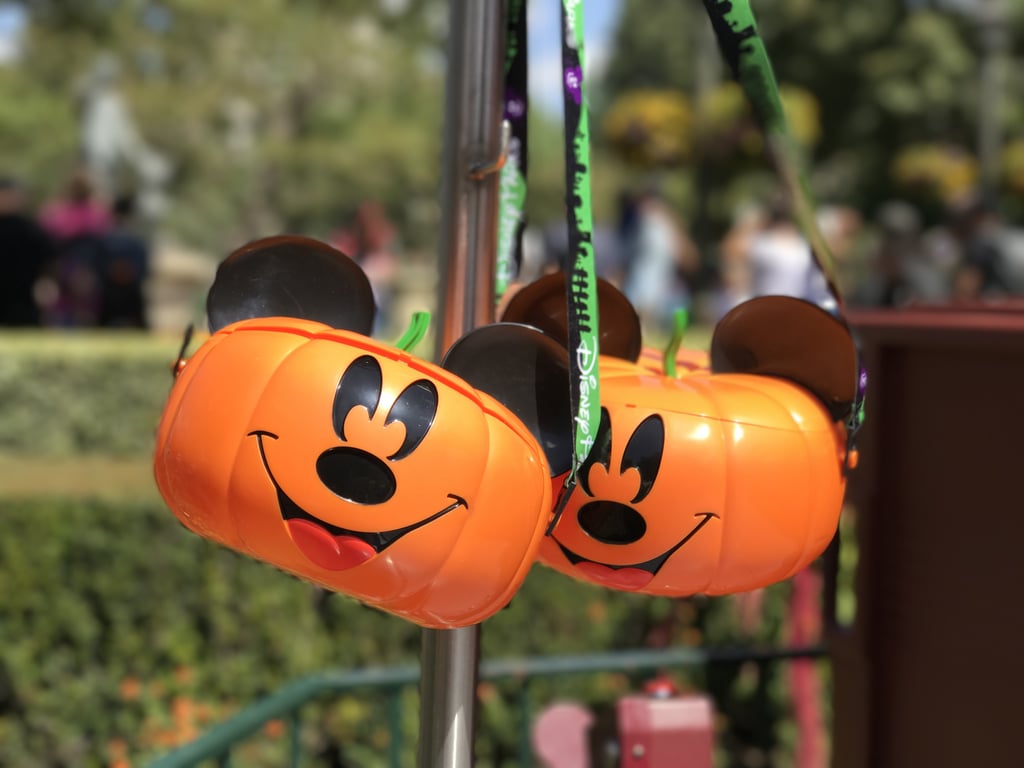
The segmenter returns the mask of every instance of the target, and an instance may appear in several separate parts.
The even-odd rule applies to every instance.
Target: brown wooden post
[[[857,616],[852,626],[828,632],[835,680],[833,768],[952,768],[1023,765],[1019,710],[1024,680],[1024,452],[1024,305],[984,306],[853,313],[851,321],[861,340],[870,377],[866,421],[860,445],[860,464],[851,477],[848,497],[857,514]]]

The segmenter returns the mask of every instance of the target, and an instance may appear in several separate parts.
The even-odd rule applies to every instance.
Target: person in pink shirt
[[[99,199],[87,174],[83,171],[76,171],[70,179],[63,194],[43,207],[39,217],[41,224],[53,240],[56,247],[55,279],[57,288],[55,300],[46,308],[47,320],[52,324],[67,326],[92,326],[97,324],[100,304],[100,284],[98,276],[103,260],[104,239],[113,227],[113,218],[109,207]]]

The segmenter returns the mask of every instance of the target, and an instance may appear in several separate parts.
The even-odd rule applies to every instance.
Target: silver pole
[[[498,176],[493,170],[502,153],[502,84],[505,25],[504,0],[451,0],[442,170],[439,268],[443,280],[438,308],[439,326],[435,356],[437,360],[465,332],[494,320],[494,273],[498,204]],[[480,626],[449,630],[424,630],[422,636],[418,762],[419,768],[468,768],[473,765],[473,742],[478,671]]]
[[[497,230],[498,196],[498,174],[485,172],[502,154],[504,0],[451,0],[441,196],[442,200],[439,265],[442,283],[439,308],[441,328],[437,341],[437,358],[466,331],[494,320],[494,267]]]

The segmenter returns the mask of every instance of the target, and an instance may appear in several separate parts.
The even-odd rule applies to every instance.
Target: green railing
[[[298,768],[301,757],[299,713],[302,707],[313,700],[330,695],[338,696],[361,690],[375,690],[387,695],[391,737],[387,765],[398,768],[403,747],[399,725],[401,691],[418,683],[420,671],[417,664],[396,667],[330,671],[296,681],[241,711],[228,720],[212,728],[200,738],[151,763],[150,768],[192,768],[212,759],[222,768],[230,765],[232,750],[238,743],[257,733],[269,721],[284,720],[290,724],[290,766]],[[635,672],[748,661],[763,663],[785,659],[822,657],[826,652],[824,648],[815,646],[802,648],[750,649],[707,649],[679,648],[659,650],[635,650],[593,654],[484,660],[479,667],[480,680],[514,679],[519,681],[520,765],[526,767],[533,763],[530,736],[532,704],[528,685],[533,678],[607,672]]]

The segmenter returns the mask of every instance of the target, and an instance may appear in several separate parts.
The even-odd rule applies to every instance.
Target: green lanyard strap
[[[834,259],[817,222],[816,206],[808,187],[799,154],[790,136],[776,79],[764,44],[759,35],[749,0],[704,0],[704,5],[716,35],[720,49],[751,104],[764,135],[770,157],[783,183],[792,203],[797,223],[810,243],[812,254],[827,283],[830,292],[837,302],[837,311],[841,316],[843,303],[838,284]],[[848,449],[852,449],[855,436],[863,423],[868,374],[862,364],[858,364],[856,398],[847,422],[848,436]]]
[[[830,292],[841,309],[843,304],[838,285],[834,260],[829,247],[818,226],[815,205],[806,182],[797,149],[790,136],[777,82],[763,41],[759,35],[749,0],[704,0],[704,5],[713,27],[722,53],[750,102],[764,135],[770,157],[790,198],[797,223],[809,241],[814,259],[824,276]]]
[[[502,168],[499,179],[498,239],[496,252],[495,297],[500,300],[521,268],[523,232],[526,226],[525,205],[527,190],[527,117],[528,113],[527,0],[509,0],[507,10],[504,97],[504,118],[512,128],[507,159]]]
[[[571,382],[570,403],[575,420],[573,460],[565,491],[575,486],[577,471],[593,445],[600,419],[598,367],[598,320],[597,293],[592,231],[588,113],[583,80],[584,44],[581,0],[562,0],[562,55],[565,122],[565,151],[569,255],[567,265],[568,344]]]

